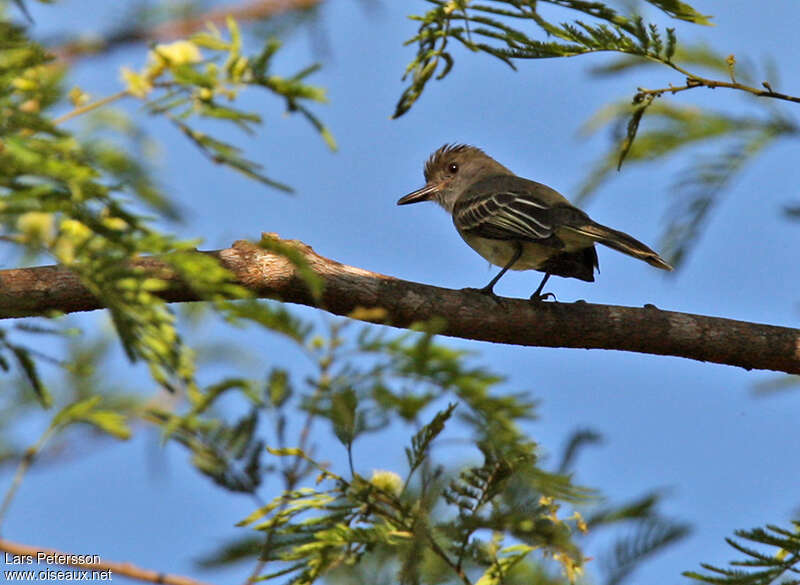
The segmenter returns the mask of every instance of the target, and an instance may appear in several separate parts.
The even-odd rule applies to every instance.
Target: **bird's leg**
[[[492,289],[499,280],[517,261],[521,256],[523,251],[522,246],[519,242],[514,242],[514,252],[510,260],[492,280],[482,289],[478,289],[480,293],[496,296]]]
[[[553,293],[546,293],[542,294],[543,289],[550,276],[550,273],[545,273],[545,275],[535,292],[531,295],[530,300],[532,302],[539,302],[545,300],[549,297],[552,297],[555,301],[556,297]]]

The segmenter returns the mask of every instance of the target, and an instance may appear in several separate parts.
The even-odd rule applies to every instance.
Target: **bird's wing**
[[[477,183],[471,187],[457,200],[453,210],[453,220],[458,230],[487,238],[507,240],[511,239],[540,240],[546,239],[554,234],[554,207],[561,208],[565,204],[570,205],[558,193],[543,185],[514,176],[490,178]]]

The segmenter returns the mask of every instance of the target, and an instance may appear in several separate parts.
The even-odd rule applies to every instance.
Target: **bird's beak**
[[[430,183],[419,189],[406,195],[397,201],[397,205],[405,205],[429,200],[433,198],[440,189],[442,185],[435,183]]]

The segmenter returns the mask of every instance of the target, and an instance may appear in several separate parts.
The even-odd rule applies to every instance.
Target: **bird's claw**
[[[529,300],[532,303],[537,303],[542,302],[546,300],[551,297],[555,301],[557,301],[556,295],[552,292],[542,293],[536,293],[532,294]]]

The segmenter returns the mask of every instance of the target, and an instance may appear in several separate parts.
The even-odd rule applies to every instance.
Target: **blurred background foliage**
[[[323,326],[299,316],[277,303],[255,301],[209,258],[193,252],[198,242],[175,237],[169,228],[182,220],[182,210],[160,185],[153,163],[160,146],[135,118],[114,107],[120,101],[139,100],[139,115],[160,117],[212,162],[276,191],[292,190],[275,172],[214,132],[224,123],[246,134],[259,132],[266,113],[238,106],[244,92],[266,92],[313,129],[332,151],[338,145],[324,122],[325,89],[312,84],[318,63],[285,73],[273,65],[282,45],[276,38],[301,26],[321,27],[314,1],[279,3],[131,2],[129,17],[90,37],[69,33],[39,40],[25,0],[6,3],[0,30],[0,215],[8,264],[54,262],[70,267],[108,308],[109,328],[89,334],[57,314],[6,323],[0,331],[0,367],[7,373],[0,428],[0,461],[15,471],[0,510],[1,523],[32,465],[63,464],[76,445],[99,445],[109,437],[124,440],[141,427],[155,426],[163,439],[180,445],[197,471],[228,492],[248,495],[255,511],[239,522],[242,536],[202,552],[201,568],[249,560],[252,577],[306,584],[320,578],[331,583],[553,583],[593,581],[621,584],[640,563],[687,535],[689,526],[659,513],[660,491],[612,504],[595,490],[572,483],[578,457],[601,438],[591,431],[577,431],[559,457],[544,458],[539,444],[522,429],[537,411],[528,391],[508,392],[503,376],[474,364],[480,360],[436,341],[437,323],[418,324],[418,332],[398,335],[333,319]],[[404,115],[459,63],[483,52],[516,69],[521,61],[607,52],[610,59],[593,74],[633,80],[644,68],[668,68],[676,77],[668,88],[639,89],[627,101],[603,106],[586,125],[586,133],[609,128],[614,139],[606,155],[588,172],[579,198],[586,201],[619,165],[664,164],[681,151],[699,150],[691,165],[676,172],[672,204],[660,246],[678,268],[695,246],[713,208],[742,170],[777,140],[797,138],[797,124],[778,103],[800,100],[774,91],[776,73],[767,67],[744,66],[707,46],[685,46],[672,28],[646,22],[635,2],[618,7],[579,0],[433,0],[407,4],[419,31],[407,42],[416,48],[394,116]],[[687,577],[713,583],[774,583],[799,570],[798,525],[742,531],[730,543],[742,557],[728,569],[707,565]],[[70,68],[75,62],[131,45],[141,47],[145,65],[120,69],[120,92],[100,97],[70,83]],[[283,337],[288,350],[308,359],[304,371],[289,370],[279,358],[202,334],[213,321],[270,331]],[[379,442],[389,427],[409,437],[404,446],[406,471],[377,470],[368,478],[356,472],[354,442],[367,436]],[[166,283],[132,267],[127,261],[141,255],[162,255],[206,301],[173,309],[156,296]],[[740,91],[754,99],[748,114],[732,113],[676,101],[680,92]],[[132,388],[109,353],[120,342],[129,361],[148,365],[152,387]],[[672,19],[706,26],[712,21],[683,1],[650,0],[646,3]],[[36,438],[20,428],[43,409],[51,415]],[[221,363],[238,372],[211,380],[197,373]],[[335,469],[329,462],[337,449],[346,453],[347,466]],[[596,535],[607,535],[608,550],[598,550]],[[797,217],[796,203],[787,202],[786,215]],[[380,10],[379,2],[364,2],[364,10]]]

